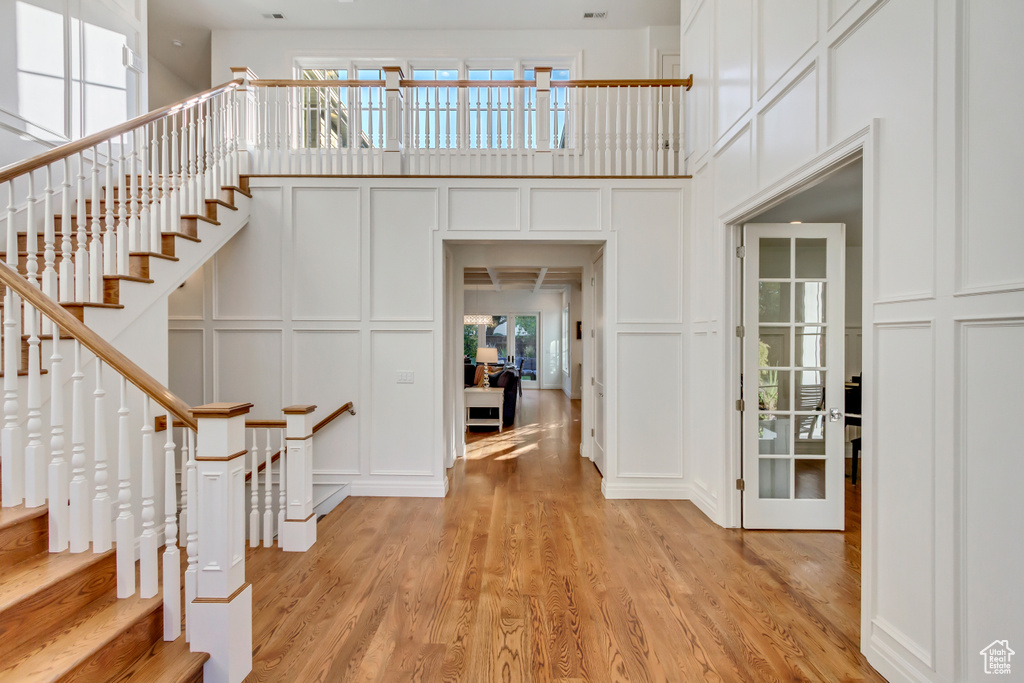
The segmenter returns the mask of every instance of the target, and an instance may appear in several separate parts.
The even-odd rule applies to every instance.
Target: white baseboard
[[[716,500],[705,490],[701,487],[696,485],[689,486],[691,494],[690,501],[710,520],[719,526],[723,526],[718,518],[719,510]]]
[[[440,498],[445,496],[447,492],[447,476],[440,481],[421,482],[352,481],[350,495],[355,496],[380,497],[425,497]]]
[[[350,495],[351,483],[346,483],[339,486],[333,486],[319,485],[320,488],[327,488],[326,494],[321,497],[319,501],[314,504],[314,512],[317,516],[327,514],[337,506]],[[315,484],[314,489],[319,488]]]
[[[895,650],[881,639],[876,636],[869,639],[866,647],[861,648],[869,663],[890,683],[929,683],[930,679],[919,672]]]
[[[607,479],[603,479],[601,489],[606,499],[666,500],[690,500],[692,496],[691,486],[679,480],[655,483],[647,481],[634,483],[609,483]]]

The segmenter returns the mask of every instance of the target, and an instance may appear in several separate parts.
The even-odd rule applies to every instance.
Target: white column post
[[[400,82],[404,74],[399,66],[387,66],[382,69],[385,73],[386,103],[386,133],[383,170],[384,175],[398,175],[402,173],[402,118],[402,93]]]
[[[245,500],[244,496],[245,416],[252,407],[252,403],[212,403],[190,410],[198,422],[197,467],[198,529],[198,584],[190,618],[190,646],[193,651],[209,652],[210,658],[204,666],[204,677],[208,680],[226,683],[240,683],[252,669],[252,588],[245,580]]]
[[[553,159],[551,151],[551,108],[550,93],[551,67],[535,67],[535,74],[537,86],[536,123],[536,155],[534,167],[534,175],[553,175]]]
[[[286,462],[287,507],[284,528],[280,530],[279,542],[282,549],[288,552],[305,552],[316,542],[316,521],[313,509],[312,480],[312,438],[314,405],[295,405],[283,409],[286,419]]]

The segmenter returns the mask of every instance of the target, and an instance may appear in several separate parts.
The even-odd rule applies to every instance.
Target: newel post
[[[403,76],[402,68],[396,66],[384,66],[383,70],[385,74],[386,118],[386,134],[383,169],[385,175],[398,175],[402,173],[402,127],[403,113],[402,92],[400,83]]]
[[[316,542],[316,518],[313,510],[312,457],[313,415],[316,405],[295,405],[283,409],[286,419],[286,465],[287,511],[282,534],[281,548],[287,552],[305,552]]]
[[[209,652],[210,658],[204,666],[204,679],[219,683],[239,683],[252,669],[252,588],[245,580],[245,416],[252,407],[252,403],[212,403],[190,410],[199,423],[196,457],[199,537],[197,597],[192,602],[190,645],[193,651]]]
[[[236,148],[239,174],[251,173],[249,152],[255,148],[257,134],[255,127],[257,120],[255,115],[256,107],[256,97],[255,88],[251,85],[251,81],[257,80],[258,76],[247,67],[231,67],[232,80],[242,80],[242,85],[236,90],[233,105],[232,125]],[[233,182],[237,183],[237,178],[232,178]]]
[[[537,86],[536,143],[537,153],[534,167],[536,175],[553,175],[553,158],[551,152],[551,109],[550,86],[552,67],[536,67],[534,71]]]

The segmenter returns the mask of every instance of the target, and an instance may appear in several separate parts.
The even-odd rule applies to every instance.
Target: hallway
[[[320,522],[318,544],[305,555],[286,555],[275,550],[249,551],[246,574],[254,584],[253,681],[462,681],[607,680],[658,681],[881,680],[859,653],[860,548],[859,495],[848,485],[848,532],[749,532],[717,528],[688,501],[606,501],[600,493],[600,473],[578,454],[580,404],[557,391],[525,391],[514,429],[469,434],[466,459],[450,470],[451,491],[446,499],[350,498]]]

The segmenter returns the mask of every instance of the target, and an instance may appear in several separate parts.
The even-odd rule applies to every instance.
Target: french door
[[[844,346],[845,256],[845,226],[841,224],[746,224],[744,229],[743,446],[743,527],[755,529],[844,529],[844,426],[843,421],[845,358]]]

